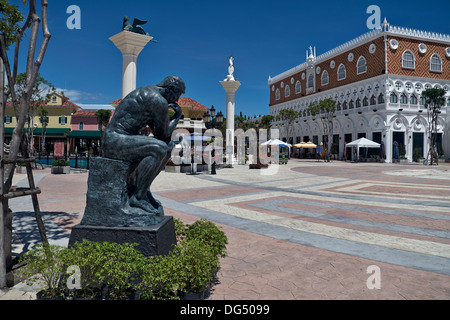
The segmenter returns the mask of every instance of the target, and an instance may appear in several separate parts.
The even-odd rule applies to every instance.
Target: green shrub
[[[68,249],[60,246],[45,244],[40,243],[40,244],[35,245],[31,251],[27,252],[21,260],[24,264],[24,267],[19,272],[27,277],[26,284],[29,285],[33,285],[42,282],[45,284],[41,291],[48,297],[58,297],[64,295],[65,285],[63,280],[66,269],[64,264],[62,261],[62,255]]]
[[[140,283],[138,287],[141,293],[140,297],[144,300],[174,300],[178,299],[177,293],[180,288],[179,258],[173,253],[163,256],[152,256],[148,258],[148,263],[144,264],[140,274]]]
[[[175,230],[176,237],[177,239],[177,243],[178,243],[183,239],[186,237],[187,229],[188,231],[188,226],[181,220],[177,218],[173,218]]]
[[[139,272],[142,268],[142,265],[146,263],[146,258],[138,251],[134,248],[138,245],[126,243],[122,244],[103,242],[95,242],[84,240],[75,244],[70,248],[69,252],[65,257],[65,263],[69,265],[75,265],[79,266],[81,271],[83,288],[95,287],[100,284],[108,288],[109,297],[113,299],[123,299],[135,289],[135,281],[139,276]]]
[[[212,222],[205,219],[201,219],[188,226],[186,234],[186,239],[190,240],[193,239],[197,239],[203,242],[212,249],[214,254],[219,257],[227,257],[226,245],[228,244],[228,239],[224,232],[217,226]]]
[[[69,166],[69,161],[68,161],[64,159],[58,159],[60,160],[56,160],[52,161],[51,165],[54,166]]]
[[[96,242],[85,240],[76,243],[69,248],[51,245],[37,245],[23,257],[25,266],[22,271],[29,278],[27,283],[32,284],[38,280],[44,280],[46,294],[55,297],[83,293],[85,297],[92,297],[97,294],[103,289],[107,289],[108,297],[114,299],[126,298],[131,293],[137,290],[141,295],[141,299],[178,299],[178,292],[202,292],[213,284],[214,276],[220,266],[219,257],[225,257],[227,240],[225,233],[213,223],[204,219],[199,220],[191,225],[184,224],[181,220],[175,219],[175,226],[178,242],[172,251],[164,256],[158,256],[146,257],[135,248],[137,244],[122,244],[103,242]],[[68,276],[66,271],[69,266],[77,266],[81,273],[81,289],[68,291],[66,287]]]
[[[179,279],[178,290],[190,293],[203,291],[211,285],[214,278],[214,273],[219,269],[219,261],[217,256],[214,252],[212,248],[199,239],[189,239],[185,238],[170,254],[176,256],[175,265],[175,279]]]

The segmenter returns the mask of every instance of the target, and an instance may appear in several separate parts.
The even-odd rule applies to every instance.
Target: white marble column
[[[132,91],[136,88],[137,66],[137,59],[139,54],[149,41],[153,39],[153,37],[132,32],[128,31],[123,31],[109,38],[122,53],[123,57],[122,82],[122,98],[123,98]]]
[[[220,81],[220,82],[224,89],[226,93],[226,148],[227,164],[232,164],[232,160],[234,153],[234,127],[235,105],[235,93],[241,84],[238,80],[233,80],[227,81]]]

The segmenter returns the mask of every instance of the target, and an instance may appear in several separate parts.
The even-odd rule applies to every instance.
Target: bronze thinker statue
[[[160,202],[153,197],[149,189],[153,181],[164,167],[170,157],[175,144],[171,137],[182,114],[180,106],[176,103],[185,90],[185,85],[182,79],[177,76],[168,76],[160,83],[154,86],[146,86],[137,89],[128,94],[116,108],[114,115],[104,133],[103,142],[103,158],[98,158],[92,162],[88,183],[87,203],[84,216],[81,224],[92,225],[119,226],[146,226],[159,223],[165,216]],[[154,134],[149,136],[139,134],[147,125]],[[175,112],[169,119],[169,111],[170,107]]]

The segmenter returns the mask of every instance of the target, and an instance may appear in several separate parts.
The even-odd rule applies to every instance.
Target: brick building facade
[[[333,136],[334,149],[340,160],[345,152],[345,144],[358,138],[364,137],[384,144],[386,162],[392,162],[394,141],[401,145],[401,153],[409,161],[427,157],[428,146],[426,109],[421,94],[424,89],[433,88],[443,88],[446,92],[446,102],[439,119],[438,134],[438,142],[441,151],[444,150],[446,160],[450,155],[449,123],[450,103],[450,35],[446,35],[391,26],[385,21],[380,29],[375,29],[316,57],[315,48],[310,47],[306,54],[306,62],[269,79],[270,104],[269,113],[275,117],[282,109],[291,108],[301,113],[288,134],[280,121],[273,121],[273,127],[280,129],[280,137],[295,143],[308,139],[319,144],[323,139],[320,121],[316,121],[305,110],[311,103],[330,98],[337,101],[334,123]]]

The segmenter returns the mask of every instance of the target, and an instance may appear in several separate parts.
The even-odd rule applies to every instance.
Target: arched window
[[[345,65],[341,64],[338,69],[337,74],[337,78],[338,80],[342,80],[346,78],[346,70]]]
[[[414,55],[410,50],[406,50],[403,54],[402,57],[402,67],[404,68],[411,69],[415,69],[415,59]]]
[[[414,95],[412,95],[410,99],[410,104],[412,104],[416,105],[417,103],[417,97]]]
[[[349,103],[349,109],[353,109],[354,107],[354,101],[351,99]]]
[[[380,93],[380,95],[378,97],[378,104],[380,104],[384,103],[384,97],[382,93]]]
[[[366,60],[364,56],[360,56],[357,62],[357,74],[365,73],[367,70],[367,64]]]
[[[425,105],[426,102],[426,98],[423,96],[421,96],[420,99],[420,105]]]
[[[297,94],[301,93],[301,83],[299,79],[296,83],[295,88],[295,93]]]
[[[329,82],[329,75],[327,71],[325,69],[322,74],[321,81],[321,85],[323,86],[328,84]]]
[[[358,108],[361,107],[361,100],[358,98],[356,101],[355,105],[357,109]]]
[[[368,106],[368,99],[369,98],[365,97],[363,99],[363,106]]]
[[[343,110],[347,110],[347,103],[345,100],[343,103],[343,108],[342,106]]]
[[[336,105],[336,110],[339,111],[341,110],[341,103],[338,101]]]
[[[275,93],[275,98],[276,100],[280,100],[280,91],[278,87]]]
[[[285,88],[285,97],[289,97],[290,95],[290,89],[289,85],[286,85]]]
[[[313,88],[314,86],[314,77],[312,73],[308,76],[307,87],[308,88]]]
[[[396,103],[398,102],[397,97],[395,93],[391,93],[390,98],[390,103]]]
[[[403,104],[407,104],[407,96],[404,94],[402,94],[400,98],[400,103]]]
[[[430,71],[437,72],[442,72],[442,61],[440,57],[437,53],[436,53],[432,55],[430,59]]]
[[[372,95],[370,99],[370,105],[375,105],[376,103],[376,99],[374,95]]]

